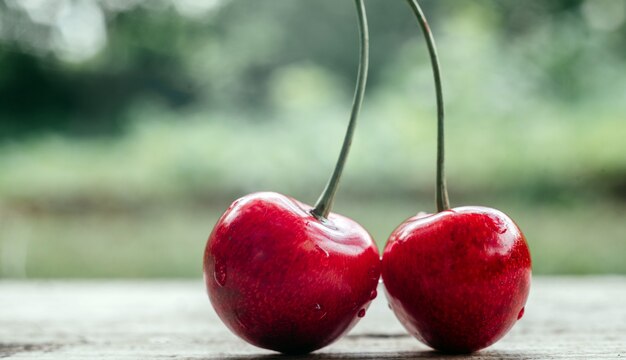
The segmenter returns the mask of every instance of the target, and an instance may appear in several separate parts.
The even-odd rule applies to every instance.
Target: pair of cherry
[[[363,97],[367,75],[369,50],[367,24],[363,0],[355,0],[359,21],[361,51],[358,81],[349,125],[336,168],[315,208],[278,193],[254,193],[236,200],[219,219],[208,240],[204,256],[204,276],[210,300],[222,321],[235,333],[253,345],[285,353],[307,353],[323,347],[338,339],[356,324],[377,294],[377,287],[381,274],[391,309],[409,332],[427,345],[444,352],[463,353],[476,351],[492,344],[503,336],[523,314],[530,286],[531,270],[530,254],[523,234],[513,221],[500,211],[483,207],[464,207],[449,209],[443,162],[443,101],[438,60],[433,38],[417,0],[407,0],[425,34],[434,74],[438,109],[437,214],[419,214],[404,221],[390,236],[381,259],[376,245],[366,230],[352,219],[329,212],[346,159]]]

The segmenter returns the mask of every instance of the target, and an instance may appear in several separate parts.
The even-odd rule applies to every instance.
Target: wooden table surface
[[[250,346],[229,333],[214,313],[205,294],[202,281],[41,281],[23,282],[0,280],[0,357],[15,359],[261,359],[290,359]],[[426,358],[527,359],[613,359],[626,358],[626,277],[541,277],[535,278],[524,317],[505,338],[493,346],[471,356],[448,357],[430,350],[405,332],[386,305],[385,296],[379,296],[370,308],[365,318],[346,336],[330,346],[304,358],[321,359],[418,359]]]

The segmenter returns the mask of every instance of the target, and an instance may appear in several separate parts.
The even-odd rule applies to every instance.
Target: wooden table
[[[216,316],[209,303],[201,280],[189,281],[68,281],[34,282],[0,281],[0,356],[15,359],[246,359],[286,359],[290,358],[250,346],[229,333]],[[535,278],[525,316],[506,337],[493,346],[472,356],[447,357],[432,351],[407,335],[386,305],[384,296],[378,297],[363,320],[345,338],[309,356],[313,359],[418,359],[424,358],[529,359],[613,359],[626,358],[626,277],[546,277]]]

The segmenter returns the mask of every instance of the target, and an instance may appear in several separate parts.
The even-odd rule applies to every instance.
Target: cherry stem
[[[330,212],[337,189],[347,158],[351,145],[357,121],[360,111],[365,91],[369,65],[369,33],[366,12],[363,0],[355,0],[359,23],[360,49],[360,55],[357,81],[350,118],[348,126],[338,160],[333,172],[324,190],[320,196],[314,208],[311,212],[315,217],[325,219]]]
[[[445,169],[444,122],[444,107],[442,85],[439,62],[438,56],[434,39],[426,18],[421,8],[416,0],[407,0],[415,15],[423,32],[428,47],[435,84],[438,118],[437,129],[437,163],[436,186],[436,197],[437,211],[439,212],[450,209],[446,180]]]

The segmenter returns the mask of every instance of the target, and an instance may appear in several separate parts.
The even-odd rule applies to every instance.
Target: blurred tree
[[[131,107],[146,97],[172,108],[194,105],[216,109],[243,109],[266,110],[274,103],[270,89],[273,75],[279,69],[294,63],[310,63],[323,69],[335,79],[342,92],[350,92],[355,74],[356,42],[346,40],[356,36],[353,10],[349,2],[332,0],[294,1],[217,0],[213,1],[147,0],[56,1],[22,2],[15,0],[0,0],[0,139],[51,130],[77,134],[113,133],[121,128]],[[593,26],[603,26],[604,14],[620,14],[609,1],[558,0],[547,2],[539,0],[515,1],[480,0],[472,2],[444,1],[423,1],[434,26],[452,14],[462,14],[486,22],[499,37],[503,50],[519,52],[519,58],[544,72],[545,91],[571,102],[583,95],[594,73],[593,59],[585,54],[597,54],[595,46],[626,61],[626,30],[622,25],[624,19],[613,15],[611,25],[619,30],[600,38],[592,34]],[[415,44],[420,37],[403,1],[369,1],[372,50],[370,92],[385,80],[385,70],[396,63],[395,59],[407,43]],[[470,13],[467,8],[480,8]]]
[[[177,14],[171,11],[150,12],[146,9],[136,8],[110,18],[109,43],[102,53],[78,63],[64,60],[47,48],[29,49],[28,36],[19,37],[13,36],[0,47],[0,132],[4,137],[46,130],[64,131],[76,134],[95,134],[111,132],[117,129],[128,107],[139,98],[154,95],[174,107],[184,105],[194,100],[193,82],[182,66],[179,56],[186,48],[177,45],[194,29]],[[26,22],[19,9],[10,8],[4,5],[3,19],[14,18],[12,33],[19,33],[20,29],[27,34],[40,26]],[[52,27],[45,30],[50,33],[56,31]]]

